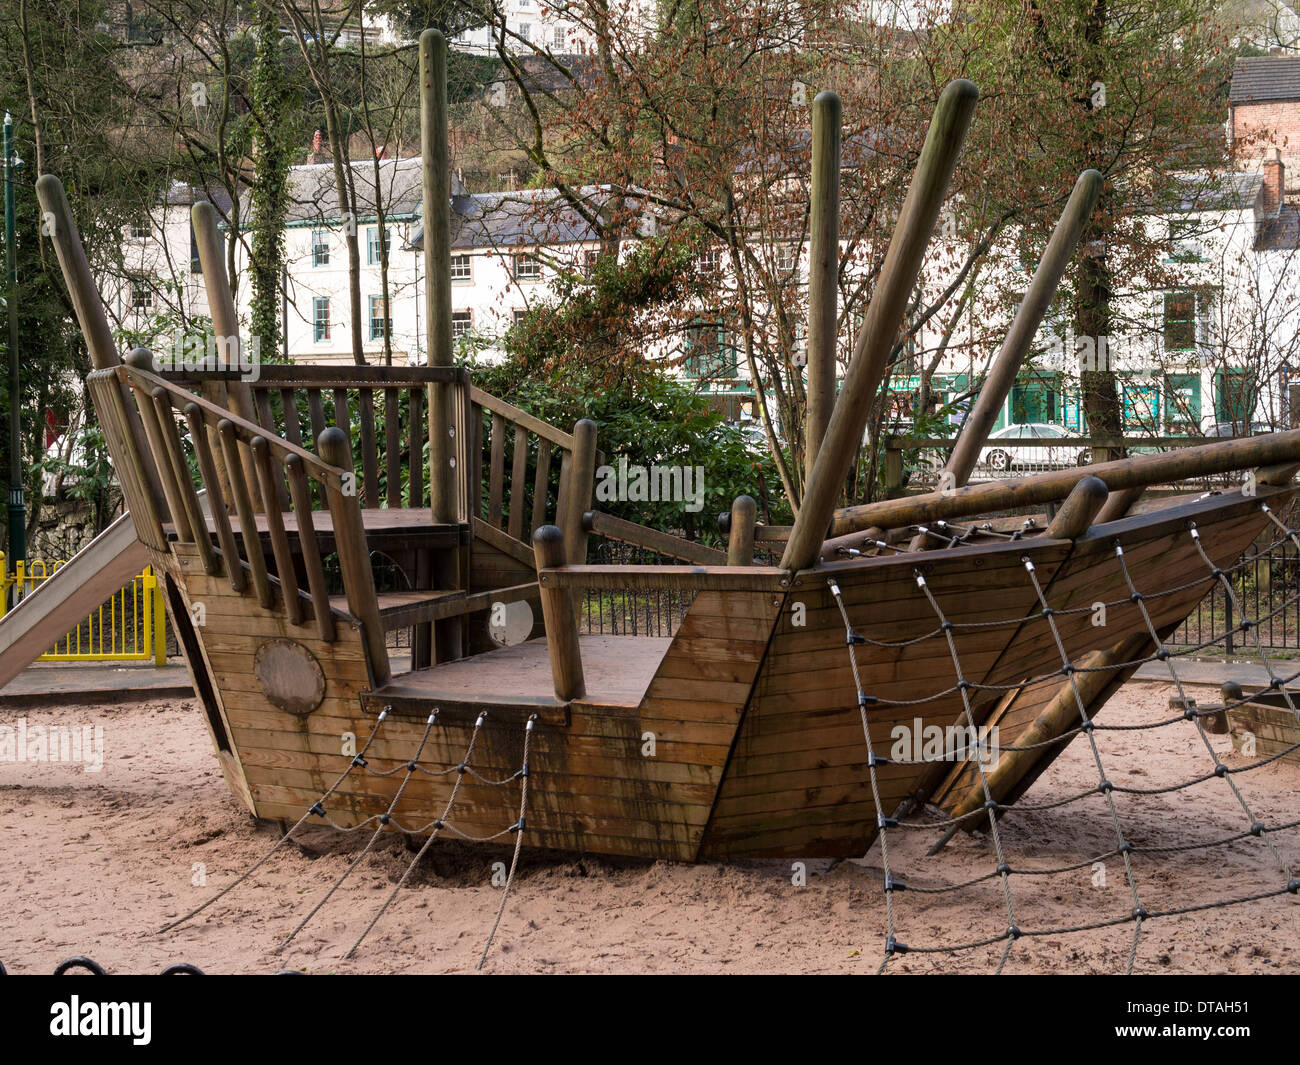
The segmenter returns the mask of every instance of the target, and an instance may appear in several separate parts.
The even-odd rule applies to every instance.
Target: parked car
[[[1006,472],[1014,467],[1059,468],[1088,464],[1091,460],[1090,449],[1071,441],[1079,435],[1061,426],[1043,423],[1028,423],[1009,426],[990,434],[987,445],[980,453],[979,462],[997,472]],[[1005,446],[1014,442],[1021,446]]]
[[[1280,430],[1276,427],[1264,422],[1255,422],[1250,425],[1249,432],[1245,431],[1245,423],[1237,422],[1223,422],[1217,423],[1206,430],[1204,434],[1207,437],[1229,437],[1251,435],[1269,434]]]

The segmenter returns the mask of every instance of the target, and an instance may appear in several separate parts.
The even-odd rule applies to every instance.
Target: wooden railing
[[[426,452],[429,428],[426,418],[426,394],[430,383],[454,384],[462,395],[468,386],[468,371],[460,367],[263,365],[256,381],[248,382],[259,427],[311,452],[324,429],[335,425],[358,437],[359,468],[356,473],[358,496],[365,509],[428,506],[429,473]],[[226,373],[168,373],[167,380],[195,389],[215,379],[234,377]],[[458,445],[464,438],[463,403],[457,403],[454,435]],[[275,494],[283,510],[288,508],[287,486],[280,484]],[[456,447],[457,468],[467,460],[464,448]],[[462,521],[467,503],[462,492]]]
[[[336,640],[336,625],[313,516],[313,488],[330,515],[349,613],[359,622],[374,684],[387,683],[390,671],[357,491],[349,439],[343,428],[326,425],[315,438],[316,454],[260,425],[249,422],[153,371],[149,352],[139,349],[119,369],[96,372],[125,382],[134,394],[151,454],[131,458],[153,463],[159,474],[176,543],[192,546],[208,576],[226,575],[233,591],[245,595],[250,585],[263,609],[280,612],[291,626],[313,625],[322,642]],[[283,490],[290,502],[298,530],[296,540],[307,588],[300,587],[295,553],[285,526],[285,509],[277,498]],[[258,525],[258,511],[262,514],[272,554],[267,559]],[[107,404],[108,421],[122,421],[123,411]],[[198,470],[197,485],[186,454],[186,438]],[[200,505],[198,487],[207,488],[206,508]],[[155,539],[165,543],[166,533],[159,521]],[[214,547],[207,523],[210,516],[218,542]],[[229,517],[232,507],[240,525],[236,532]],[[100,395],[111,399],[111,390],[100,388]]]
[[[585,419],[578,421],[571,433],[559,430],[518,408],[473,386],[468,389],[466,419],[470,434],[465,449],[486,464],[487,500],[482,500],[483,476],[472,469],[468,478],[469,512],[517,541],[528,544],[537,528],[554,523],[564,530],[564,556],[569,563],[585,561],[587,532],[581,517],[591,506],[598,455],[595,423]],[[558,461],[558,484],[552,474]]]

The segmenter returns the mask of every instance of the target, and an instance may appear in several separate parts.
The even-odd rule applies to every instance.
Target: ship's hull
[[[335,823],[348,826],[388,813],[407,829],[444,821],[442,835],[509,840],[519,812],[525,724],[533,716],[525,842],[531,847],[677,860],[861,855],[875,837],[878,815],[891,816],[903,802],[931,801],[952,810],[980,779],[974,762],[924,752],[925,730],[998,725],[998,743],[1009,747],[1070,680],[1037,591],[1057,613],[1051,620],[1072,661],[1116,647],[1129,649],[1107,688],[1088,697],[1090,717],[1154,646],[1116,555],[1117,544],[1158,633],[1170,632],[1209,590],[1210,573],[1188,528],[1193,522],[1210,561],[1226,568],[1262,531],[1264,497],[1277,509],[1293,490],[1264,489],[1259,497],[1221,494],[1096,527],[1076,542],[1035,538],[831,564],[782,582],[760,576],[698,593],[674,637],[582,637],[588,695],[565,703],[554,698],[544,642],[537,640],[405,675],[374,690],[359,629],[346,625],[326,644],[198,569],[183,545],[155,551],[230,789],[259,817],[296,820],[346,774],[321,807]],[[292,713],[271,702],[253,665],[263,644],[291,639],[323,664],[323,697],[310,713]],[[876,768],[876,804],[850,654],[856,654],[875,754],[908,754]],[[1023,790],[1064,745],[1047,748],[1013,781]],[[850,649],[832,578],[855,631],[868,639]],[[369,739],[364,766],[348,766]],[[409,774],[402,767],[416,757],[423,769]],[[201,604],[204,624],[187,625]]]

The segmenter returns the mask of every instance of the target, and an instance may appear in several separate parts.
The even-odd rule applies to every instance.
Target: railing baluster
[[[361,625],[368,658],[376,687],[386,685],[392,676],[380,617],[364,527],[355,498],[343,494],[342,487],[331,479],[327,486],[327,494],[333,522],[335,542],[350,612]],[[348,438],[341,428],[326,429],[317,442],[318,455],[326,462],[349,474],[354,470]]]
[[[551,455],[551,441],[544,437],[539,437],[533,499],[529,535],[546,522],[546,513],[549,490]]]
[[[145,434],[162,487],[166,503],[177,538],[183,542],[189,542],[191,534],[175,477],[175,471],[163,440],[156,407],[146,387],[138,384],[134,389],[137,404]],[[138,349],[127,358],[135,368],[152,371],[152,357],[145,349]]]
[[[380,508],[379,480],[377,450],[374,417],[374,392],[371,387],[361,386],[358,390],[358,414],[364,478],[364,506],[369,509]]]
[[[489,490],[489,523],[499,530],[502,526],[502,510],[504,475],[504,456],[505,420],[502,415],[493,413],[491,425],[491,456]]]
[[[389,508],[401,508],[401,495],[402,465],[401,461],[400,390],[396,388],[386,388],[384,392],[385,444],[386,502]]]
[[[190,472],[174,415],[170,397],[164,388],[156,388],[152,394],[163,442],[167,450],[181,503],[205,572],[208,576],[215,574],[218,568],[202,509]]]
[[[248,485],[244,473],[240,444],[234,424],[227,419],[221,419],[218,428],[234,501],[240,524],[240,536],[259,602],[263,608],[270,610],[275,604],[270,584]]]
[[[309,483],[300,457],[292,455],[286,458],[285,466],[299,531],[299,545],[302,553],[314,618],[320,638],[327,643],[336,639],[335,621],[330,604],[324,571],[312,515],[312,497]]]
[[[527,503],[527,485],[528,431],[522,426],[516,425],[514,434],[513,455],[509,501],[509,534],[516,539],[522,539],[524,532],[524,522]]]
[[[293,556],[283,519],[283,511],[278,507],[266,509],[266,519],[282,595],[284,612],[289,621],[296,626],[302,624],[303,614],[298,592],[298,585]],[[259,435],[252,440],[251,445],[255,466],[264,498],[273,495],[279,476],[272,464],[272,457],[269,442]]]
[[[423,507],[424,467],[424,446],[427,427],[423,412],[423,388],[413,387],[408,390],[410,410],[409,415],[408,437],[409,441],[408,487],[407,506],[411,508]]]
[[[288,496],[283,476],[277,471],[273,471],[270,489],[262,488],[262,505],[265,510],[277,509],[283,511],[288,510]],[[265,389],[257,389],[254,394],[255,404],[259,423],[270,435],[279,436],[279,431],[276,425],[270,392]],[[261,481],[259,472],[259,486]]]
[[[219,476],[201,411],[196,403],[190,402],[184,412],[194,445],[202,479],[207,491],[208,509],[215,523],[218,540],[231,586],[234,591],[242,593],[247,586],[240,556],[219,482]]]

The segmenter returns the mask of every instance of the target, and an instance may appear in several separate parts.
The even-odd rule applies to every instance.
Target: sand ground
[[[164,935],[156,930],[230,881],[273,846],[276,826],[253,821],[226,789],[195,704],[154,699],[131,704],[0,711],[0,723],[103,725],[106,751],[102,772],[55,764],[0,763],[0,959],[11,972],[48,972],[66,956],[86,953],[114,972],[152,972],[182,960],[210,972],[472,972],[501,898],[490,868],[508,852],[438,844],[352,961],[339,960],[413,857],[397,838],[380,845],[282,955],[274,951],[352,859],[360,839],[313,836],[307,848],[286,847],[253,877],[192,922]],[[808,861],[804,887],[787,860],[694,866],[527,853],[486,972],[750,972],[871,973],[880,966],[887,929],[879,845],[858,862]],[[1140,935],[1136,972],[1293,972],[1300,968],[1300,897],[1287,896],[1151,920]],[[1140,902],[1150,912],[1275,890],[1288,879],[1262,840],[1251,838],[1208,849],[1133,857]],[[1170,795],[1115,796],[1125,834],[1137,845],[1167,846],[1219,839],[1249,826],[1223,780],[1212,780]],[[1055,929],[1128,914],[1133,902],[1121,859],[1109,856],[1103,885],[1094,865],[1051,877],[1013,876],[1010,883],[1017,927]],[[1000,823],[1000,843],[1013,870],[1068,865],[1114,849],[1115,835],[1102,797],[1068,807],[1017,813]],[[896,895],[897,937],[914,947],[952,944],[998,934],[1009,924],[1001,884],[996,879],[959,892],[931,895],[912,890]],[[1099,733],[1107,775],[1117,785],[1155,789],[1205,773],[1211,761],[1190,725],[1155,730]],[[1122,972],[1132,940],[1132,925],[1019,939],[1006,960],[1009,972]],[[988,835],[960,835],[937,857],[924,856],[937,831],[890,832],[890,870],[916,888],[943,887],[992,871],[997,861]],[[1256,816],[1272,824],[1300,819],[1300,766],[1276,763],[1237,778]],[[1096,769],[1086,744],[1076,742],[1034,786],[1024,802],[1041,806],[1097,783]],[[1105,710],[1107,723],[1135,724],[1168,717],[1169,686],[1133,682]],[[895,957],[890,972],[992,971],[1000,947]],[[1273,835],[1282,856],[1300,876],[1300,829]],[[1228,737],[1213,737],[1217,750],[1230,751]]]

